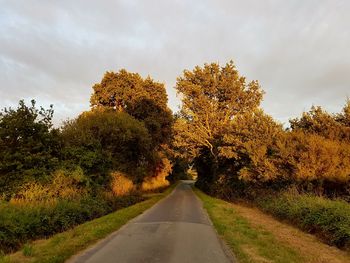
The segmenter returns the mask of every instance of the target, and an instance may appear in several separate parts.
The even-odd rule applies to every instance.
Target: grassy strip
[[[174,189],[175,185],[174,185],[161,194],[153,195],[147,200],[117,211],[107,215],[80,225],[68,231],[55,235],[48,239],[35,241],[25,245],[22,251],[9,255],[0,257],[0,263],[6,263],[28,262],[35,263],[56,263],[63,262],[80,251],[86,248],[115,231],[125,224],[130,220],[143,212],[152,206],[168,194]]]
[[[86,195],[79,199],[73,200],[60,200],[58,199],[53,202],[26,202],[22,204],[16,204],[6,203],[0,204],[0,248],[5,254],[17,251],[23,247],[23,245],[32,240],[43,239],[68,230],[78,225],[121,209],[145,200],[141,195],[131,195],[120,197],[103,197],[102,195],[92,196]]]
[[[197,189],[194,191],[203,202],[204,207],[207,211],[215,227],[219,234],[227,243],[234,253],[240,263],[265,262],[279,262],[283,263],[288,262],[304,262],[304,260],[298,252],[275,238],[271,233],[260,227],[253,226],[244,218],[236,212],[230,203],[209,196]]]
[[[281,219],[287,220],[307,232],[316,234],[327,243],[331,245],[335,245],[341,248],[345,248],[350,249],[350,206],[347,202],[339,200],[332,200],[320,197],[303,194],[291,194],[285,193],[278,196],[257,199],[257,204],[265,211]]]

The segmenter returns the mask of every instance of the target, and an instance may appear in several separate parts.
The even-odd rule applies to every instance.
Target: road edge
[[[191,188],[194,194],[198,200],[201,204],[202,209],[207,218],[210,223],[210,224],[214,230],[216,237],[220,244],[225,254],[229,260],[233,263],[238,263],[238,260],[229,246],[226,242],[218,233],[207,211],[204,207],[203,205],[203,201],[200,199],[195,190],[201,191],[200,189],[196,188],[194,182],[191,186]]]

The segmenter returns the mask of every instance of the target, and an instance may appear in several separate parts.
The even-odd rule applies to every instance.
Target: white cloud
[[[145,76],[149,75],[167,85],[171,107],[176,110],[177,100],[173,89],[176,79],[184,69],[190,69],[195,65],[213,61],[223,63],[233,59],[236,63],[239,71],[249,79],[258,79],[266,93],[263,108],[278,119],[284,122],[306,110],[313,104],[319,104],[331,111],[339,111],[349,93],[350,73],[350,53],[347,48],[350,41],[350,31],[346,29],[350,22],[350,1],[333,0],[311,1],[296,0],[292,1],[232,1],[228,0],[184,1],[46,1],[18,1],[1,1],[0,20],[0,107],[14,105],[22,98],[36,98],[39,104],[55,104],[56,123],[63,119],[77,115],[80,111],[88,109],[92,84],[100,81],[105,71],[125,68]]]

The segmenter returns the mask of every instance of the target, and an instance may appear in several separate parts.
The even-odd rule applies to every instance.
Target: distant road
[[[222,246],[199,200],[193,192],[190,185],[193,181],[182,181],[169,196],[164,199],[147,211],[130,222],[105,240],[99,243],[94,247],[74,258],[69,262],[82,263],[152,263],[156,262],[167,263],[219,263],[232,262],[226,255]]]

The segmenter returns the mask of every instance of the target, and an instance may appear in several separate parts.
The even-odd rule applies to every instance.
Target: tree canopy
[[[272,186],[277,190],[292,184],[302,190],[315,188],[318,193],[331,193],[334,189],[343,196],[349,194],[350,148],[350,99],[339,114],[330,114],[319,106],[314,106],[300,117],[290,120],[290,128],[286,129],[263,111],[260,105],[264,93],[257,81],[247,81],[230,61],[222,66],[217,63],[209,63],[186,70],[176,79],[176,90],[183,103],[180,110],[174,116],[167,105],[167,96],[164,84],[124,69],[117,72],[106,72],[100,83],[94,84],[91,99],[91,110],[66,123],[61,129],[53,129],[52,122],[53,109],[36,109],[34,100],[29,107],[21,100],[17,109],[4,109],[0,114],[0,186],[22,184],[27,177],[36,180],[42,177],[50,178],[55,169],[62,168],[69,172],[81,170],[89,181],[103,187],[107,187],[111,172],[121,173],[130,181],[146,188],[164,183],[174,164],[173,180],[185,175],[188,167],[194,167],[198,174],[197,186],[220,197],[247,193],[246,189],[267,189]]]
[[[295,131],[301,131],[312,134],[317,134],[329,139],[342,141],[343,140],[350,142],[350,102],[348,99],[341,113],[335,114],[331,114],[326,111],[320,106],[312,106],[309,112],[304,112],[300,118],[295,118],[290,120],[291,129]]]
[[[101,82],[93,86],[93,93],[90,100],[92,108],[96,108],[100,107],[125,112],[137,119],[145,123],[146,128],[148,129],[154,144],[159,145],[168,142],[171,135],[172,117],[172,113],[167,104],[167,96],[164,84],[154,81],[149,75],[145,80],[137,73],[131,73],[122,68],[118,73],[110,72],[106,72]]]
[[[247,83],[245,77],[240,76],[232,61],[221,67],[216,63],[206,64],[202,67],[196,66],[192,71],[188,70],[184,71],[182,76],[178,77],[176,87],[178,93],[182,99],[182,107],[175,127],[180,131],[175,138],[177,140],[176,145],[180,147],[186,146],[191,153],[194,154],[204,147],[208,149],[214,156],[218,155],[218,150],[219,144],[222,139],[229,131],[234,119],[238,115],[257,109],[261,102],[263,93],[257,81],[252,81]]]
[[[167,108],[167,95],[165,89],[164,84],[155,81],[148,76],[145,80],[137,73],[131,73],[122,68],[119,72],[106,72],[101,82],[94,85],[93,88],[93,92],[90,101],[92,107],[97,107],[101,106],[116,109],[120,111],[124,111],[133,116],[133,110],[139,101],[145,99],[151,99],[154,103],[162,108]]]
[[[89,174],[101,183],[108,181],[108,172],[112,170],[116,170],[130,173],[135,180],[141,180],[144,175],[140,169],[152,158],[153,152],[153,148],[151,144],[151,138],[147,130],[142,122],[137,120],[128,114],[121,112],[117,112],[110,110],[97,109],[92,111],[83,113],[76,119],[66,123],[62,131],[62,138],[64,139],[65,147],[63,154],[65,159],[75,165],[79,165]]]

